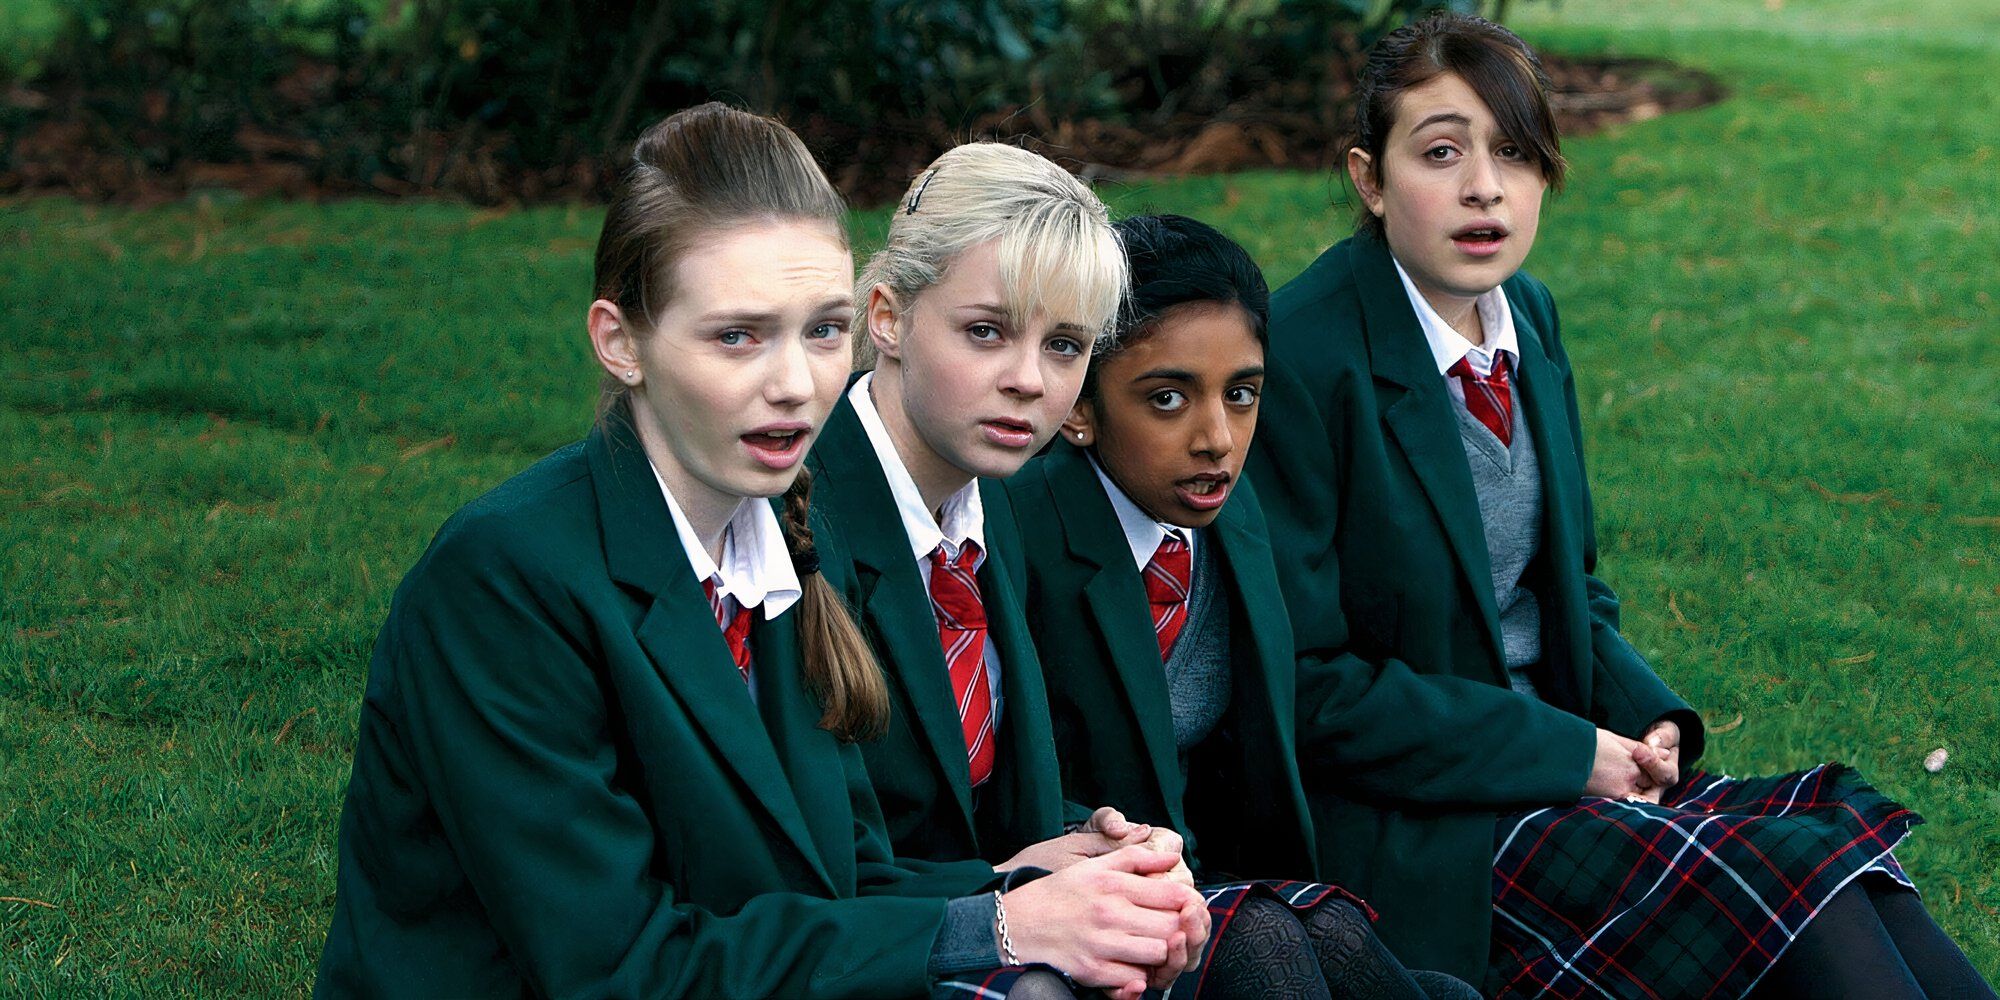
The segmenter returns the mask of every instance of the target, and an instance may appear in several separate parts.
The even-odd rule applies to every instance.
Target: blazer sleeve
[[[675,845],[658,843],[646,810],[617,782],[618,754],[609,725],[605,685],[568,588],[547,567],[559,556],[519,552],[528,546],[488,537],[440,542],[393,617],[389,641],[405,723],[404,740],[450,844],[491,925],[537,993],[562,996],[913,995],[928,991],[927,958],[945,914],[946,900],[897,898],[829,899],[794,893],[760,895],[728,915],[683,902],[655,870]]]
[[[1584,580],[1591,631],[1592,706],[1588,707],[1593,721],[1607,729],[1637,739],[1655,722],[1668,718],[1677,723],[1682,733],[1681,761],[1684,768],[1699,759],[1705,747],[1705,726],[1697,713],[1665,683],[1620,632],[1620,607],[1616,593],[1595,574],[1598,551],[1574,375],[1559,335],[1559,320],[1551,295],[1537,282],[1531,286],[1543,314],[1542,328],[1549,331],[1547,350],[1564,374],[1564,397],[1571,438],[1576,444],[1577,480],[1582,500]]]
[[[1337,543],[1343,499],[1338,484],[1345,480],[1345,427],[1375,415],[1344,412],[1361,395],[1341,385],[1307,387],[1301,376],[1281,359],[1271,359],[1252,463],[1298,652],[1297,735],[1302,770],[1309,783],[1331,783],[1365,798],[1392,802],[1505,808],[1575,800],[1581,793],[1594,758],[1595,731],[1588,721],[1502,687],[1449,675],[1421,672],[1396,659],[1370,660],[1354,653],[1344,612]]]

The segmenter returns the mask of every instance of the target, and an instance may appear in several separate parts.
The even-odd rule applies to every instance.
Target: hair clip
[[[921,198],[928,185],[938,172],[939,168],[933,167],[926,174],[908,201],[905,214],[914,214],[917,210]]]

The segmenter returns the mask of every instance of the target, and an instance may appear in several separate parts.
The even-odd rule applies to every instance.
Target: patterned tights
[[[1469,986],[1446,975],[1408,972],[1377,938],[1362,913],[1347,901],[1331,901],[1302,916],[1283,904],[1267,898],[1251,897],[1243,902],[1216,943],[1199,995],[1204,1000],[1282,996],[1318,1000],[1475,1000],[1479,995]]]

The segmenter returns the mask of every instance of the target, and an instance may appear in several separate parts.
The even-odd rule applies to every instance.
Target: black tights
[[[1301,917],[1287,906],[1269,898],[1252,895],[1244,900],[1214,943],[1201,996],[1226,1000],[1233,998],[1294,997],[1304,1000],[1476,1000],[1479,994],[1461,981],[1433,973],[1418,973],[1414,978],[1376,937],[1362,913],[1347,901],[1330,901]]]
[[[1872,877],[1849,885],[1827,902],[1752,993],[1754,1000],[1786,1000],[1790,998],[1879,998],[1890,1000],[1995,1000],[1996,995],[1953,941],[1938,927],[1914,891]]]
[[[1036,969],[1027,972],[1018,977],[1005,993],[1006,1000],[1076,1000],[1076,994],[1060,975],[1041,969]]]

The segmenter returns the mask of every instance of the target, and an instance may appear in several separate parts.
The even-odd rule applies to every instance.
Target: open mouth
[[[1226,501],[1231,485],[1232,477],[1227,473],[1204,473],[1176,481],[1175,490],[1181,501],[1190,508],[1203,511],[1217,509]]]
[[[809,434],[807,427],[773,427],[741,435],[740,439],[756,460],[774,469],[790,468],[804,453]]]
[[[1507,228],[1496,221],[1481,220],[1457,230],[1452,235],[1452,240],[1459,249],[1468,253],[1482,256],[1496,252],[1509,235]]]

